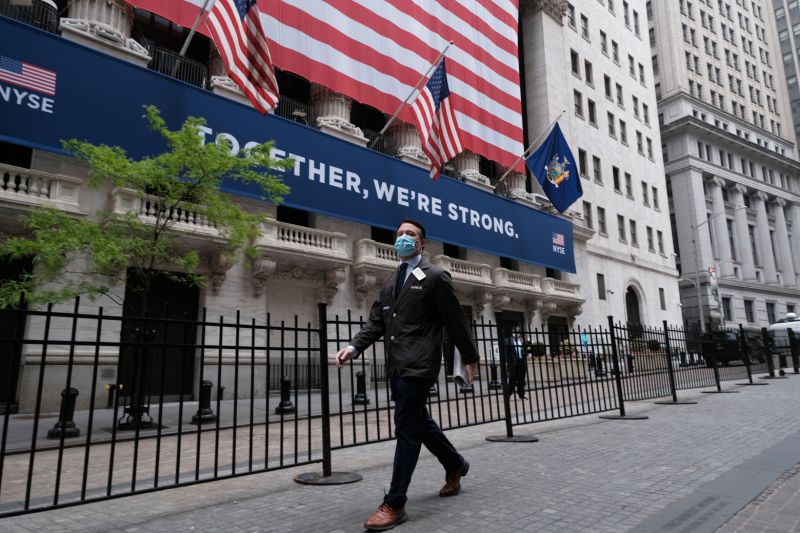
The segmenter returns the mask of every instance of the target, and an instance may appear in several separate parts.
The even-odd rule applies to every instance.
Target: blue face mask
[[[406,235],[401,235],[403,236],[398,237],[395,243],[396,250],[401,257],[407,257],[413,255],[416,251],[416,240]]]

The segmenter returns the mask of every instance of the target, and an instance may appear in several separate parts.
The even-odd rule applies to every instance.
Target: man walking
[[[336,353],[337,366],[341,368],[350,358],[357,357],[373,343],[384,337],[388,376],[395,405],[395,433],[397,440],[390,488],[378,510],[366,519],[365,528],[376,531],[389,530],[407,519],[405,511],[406,495],[423,444],[444,466],[446,482],[438,494],[443,497],[459,494],[461,478],[469,471],[469,464],[456,450],[426,409],[429,390],[440,372],[443,328],[461,353],[471,384],[479,356],[451,282],[449,273],[429,263],[422,255],[425,242],[425,228],[415,220],[404,220],[398,228],[395,247],[402,262],[396,271],[386,279],[373,306],[367,323],[346,348]]]

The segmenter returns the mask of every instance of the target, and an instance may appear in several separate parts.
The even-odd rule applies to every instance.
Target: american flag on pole
[[[0,81],[49,95],[54,97],[56,90],[56,73],[50,70],[45,69],[20,60],[0,55]]]
[[[225,65],[229,75],[248,97],[255,108],[263,114],[274,108],[278,101],[279,90],[267,43],[267,38],[260,13],[255,0],[216,0],[206,20],[207,27]]]
[[[432,179],[438,179],[441,168],[445,163],[463,151],[458,123],[450,103],[450,92],[448,86],[444,57],[435,70],[412,104],[416,124],[422,143],[423,151],[431,162],[430,175]]]
[[[460,128],[463,148],[506,166],[512,166],[524,150],[523,142],[518,47],[518,0],[257,0],[275,65],[389,114],[397,109],[448,42],[455,41],[449,51],[447,68],[451,102]],[[127,0],[133,5],[156,13],[185,27],[191,26],[204,0]],[[410,125],[415,122],[409,105],[399,116]],[[525,168],[520,161],[516,170]]]

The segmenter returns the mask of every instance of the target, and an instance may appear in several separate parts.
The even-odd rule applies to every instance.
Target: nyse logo
[[[22,106],[35,110],[50,114],[54,113],[54,97],[56,93],[56,73],[29,63],[10,57],[0,55],[0,100],[13,105]]]
[[[565,237],[564,234],[558,233],[552,233],[552,246],[553,252],[562,255],[566,255]]]

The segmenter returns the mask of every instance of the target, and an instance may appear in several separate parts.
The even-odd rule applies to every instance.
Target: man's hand
[[[470,386],[473,383],[474,377],[476,371],[477,363],[473,363],[465,365],[465,368],[467,376],[467,381]]]
[[[338,368],[343,368],[344,364],[348,361],[353,357],[353,353],[349,347],[347,347],[338,351],[336,355],[336,364]]]

